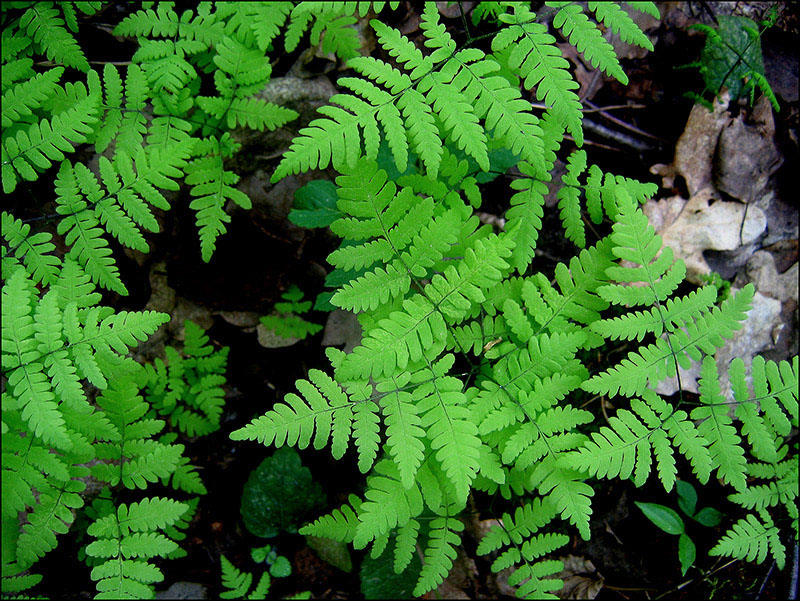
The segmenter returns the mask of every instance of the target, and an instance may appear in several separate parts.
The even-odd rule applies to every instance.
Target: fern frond
[[[87,529],[88,534],[97,539],[85,548],[88,555],[101,558],[111,558],[96,566],[91,573],[91,579],[97,581],[98,599],[131,598],[150,598],[153,594],[150,584],[163,581],[163,575],[157,567],[149,563],[146,558],[165,556],[173,549],[170,540],[158,532],[174,525],[188,509],[188,505],[170,499],[154,497],[129,505],[121,504],[110,514],[95,520]],[[123,559],[127,552],[129,556],[143,559]]]
[[[651,333],[658,337],[664,333],[666,325],[670,329],[684,325],[694,316],[708,311],[715,303],[717,299],[717,289],[713,286],[706,286],[683,297],[667,299],[664,304],[648,310],[629,313],[620,317],[600,320],[591,324],[591,329],[605,338],[609,338],[613,340],[631,340],[635,339],[640,342],[647,334]]]
[[[418,486],[415,484],[407,490],[399,479],[399,474],[394,463],[385,459],[376,463],[372,475],[368,477],[364,500],[357,509],[358,524],[355,528],[353,544],[356,549],[364,548],[369,541],[374,540],[386,534],[394,528],[405,523],[422,512],[423,502]]]
[[[456,554],[456,548],[460,541],[459,532],[463,531],[465,525],[456,518],[448,517],[438,517],[431,521],[430,528],[429,541],[424,553],[424,563],[417,583],[413,592],[413,596],[421,596],[437,587],[444,579],[452,567]]]
[[[499,572],[507,568],[515,568],[509,579],[520,586],[516,594],[522,598],[539,598],[547,599],[558,598],[549,592],[561,587],[561,580],[543,579],[563,569],[563,563],[555,561],[536,561],[542,557],[569,543],[567,535],[537,532],[554,519],[557,512],[553,504],[536,497],[532,502],[516,509],[513,518],[509,513],[504,514],[500,524],[492,527],[480,542],[477,551],[480,556],[503,550],[492,564],[492,572]]]
[[[618,365],[594,376],[583,385],[584,390],[597,394],[619,394],[630,396],[641,394],[648,385],[652,386],[662,379],[674,376],[678,365],[687,369],[692,360],[699,360],[703,353],[712,354],[724,344],[724,338],[731,338],[734,331],[739,330],[751,304],[754,288],[750,283],[707,314],[697,317],[695,321],[686,324],[686,330],[677,330],[666,339],[661,337],[657,342],[628,353],[627,357]]]
[[[97,102],[95,96],[89,96],[73,108],[55,115],[50,119],[43,119],[32,124],[27,128],[18,130],[14,136],[4,137],[2,144],[2,169],[3,189],[5,193],[13,192],[19,179],[31,181],[38,179],[38,173],[50,167],[53,161],[60,161],[64,159],[64,152],[74,152],[74,145],[86,141],[86,136],[93,131],[90,125],[97,121]],[[90,72],[89,80],[91,88],[94,72]]]
[[[220,141],[211,140],[210,144],[214,147],[209,155],[191,161],[186,167],[186,183],[192,186],[191,195],[197,197],[190,203],[190,207],[197,212],[196,223],[199,230],[201,254],[204,261],[208,262],[216,247],[216,238],[226,231],[225,223],[230,223],[230,216],[223,210],[228,198],[246,210],[253,205],[247,195],[232,186],[239,181],[239,176],[232,172],[226,170],[223,161],[224,145],[228,136],[227,132]]]
[[[715,359],[706,355],[702,364],[699,385],[700,400],[705,406],[695,408],[691,414],[692,420],[703,420],[698,427],[700,434],[709,441],[713,464],[717,469],[717,473],[722,481],[732,485],[738,492],[746,487],[746,461],[740,439],[729,415],[725,399],[720,393],[719,379]]]
[[[43,105],[55,92],[58,87],[58,82],[64,70],[62,67],[57,67],[34,76],[4,92],[2,98],[2,128],[8,128],[14,123],[19,121],[23,118],[33,114],[35,110]]]
[[[313,441],[314,448],[321,449],[331,441],[331,452],[335,458],[340,458],[346,450],[350,438],[354,415],[354,403],[335,381],[323,372],[318,370],[309,370],[309,380],[298,380],[297,387],[303,398],[293,394],[286,395],[284,403],[276,404],[275,408],[241,429],[234,431],[231,436],[235,440],[257,440],[263,444],[274,444],[279,447],[285,444],[304,449]],[[362,404],[375,404],[371,401],[361,401]],[[354,429],[353,436],[358,437]]]
[[[299,530],[300,534],[330,538],[337,541],[350,543],[354,539],[359,521],[357,513],[362,501],[355,495],[351,494],[348,499],[348,503],[343,505],[338,509],[333,510],[331,514],[320,517],[315,522],[305,525]]]
[[[565,38],[580,51],[593,67],[598,68],[615,78],[624,85],[628,85],[628,79],[620,65],[612,45],[604,39],[601,33],[583,12],[580,5],[560,2],[547,2],[549,6],[560,7],[553,20],[553,25],[562,31]]]
[[[29,7],[20,19],[19,24],[38,47],[40,52],[46,55],[49,60],[72,67],[84,72],[89,71],[89,64],[76,40],[68,30],[64,27],[65,23],[59,16],[58,11],[51,2],[41,2]]]
[[[583,144],[581,105],[578,97],[573,90],[579,89],[579,85],[568,72],[569,64],[555,45],[555,39],[548,33],[545,25],[533,22],[535,15],[523,4],[514,5],[514,15],[504,14],[499,19],[512,26],[500,31],[492,40],[492,49],[496,54],[514,45],[508,56],[508,65],[514,73],[522,77],[525,88],[532,90],[536,86],[536,99],[545,102],[558,122],[564,124],[579,146]]]
[[[579,187],[578,176],[586,169],[586,153],[582,150],[577,150],[570,155],[567,164],[567,171],[562,177],[563,186],[559,189],[558,195],[561,220],[564,225],[566,237],[571,240],[580,248],[585,247],[585,236],[584,225],[581,217],[578,185]]]
[[[55,245],[51,241],[52,237],[50,233],[42,232],[31,234],[31,226],[3,211],[0,215],[2,226],[2,236],[15,256],[24,263],[26,269],[36,283],[47,285],[54,283],[58,276],[61,263],[57,256],[51,254],[55,249]]]
[[[413,402],[411,393],[402,389],[407,378],[401,379],[394,378],[378,384],[377,390],[384,394],[380,395],[379,404],[385,417],[384,421],[386,426],[387,448],[398,469],[401,481],[404,487],[409,488],[413,485],[415,475],[424,458],[424,440],[425,432],[422,428],[422,422],[417,404]]]
[[[568,464],[593,476],[611,478],[618,477],[626,479],[632,476],[635,485],[640,486],[646,482],[651,470],[651,464],[654,457],[659,478],[668,492],[675,483],[675,463],[672,445],[689,459],[699,480],[703,482],[707,481],[714,464],[708,441],[681,410],[676,411],[655,393],[647,390],[641,399],[631,399],[631,410],[621,409],[609,421],[609,425],[592,434],[592,440],[576,451],[570,453],[567,459]]]
[[[741,519],[731,528],[709,552],[711,556],[726,556],[761,563],[766,559],[768,553],[773,557],[779,569],[783,569],[785,562],[785,548],[779,537],[778,529],[766,512],[760,511],[757,516],[752,513]]]
[[[611,29],[613,33],[619,35],[621,39],[625,42],[637,45],[650,51],[654,50],[652,43],[628,14],[618,4],[610,2],[599,2],[593,1],[588,4],[590,10],[596,14],[598,20]],[[656,7],[656,18],[659,18],[658,10]]]

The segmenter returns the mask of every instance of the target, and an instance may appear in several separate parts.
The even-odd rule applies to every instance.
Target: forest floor
[[[247,531],[240,515],[241,491],[250,473],[273,451],[254,443],[234,443],[228,436],[294,390],[295,380],[326,364],[323,342],[342,345],[349,335],[329,322],[327,330],[287,347],[262,347],[253,328],[256,316],[268,314],[281,291],[296,283],[311,300],[323,289],[327,253],[335,248],[335,239],[325,230],[301,230],[286,220],[295,189],[313,178],[331,178],[326,172],[288,178],[273,186],[268,177],[293,133],[306,124],[335,89],[336,78],[347,74],[335,60],[321,54],[297,53],[280,58],[273,68],[275,89],[302,117],[286,131],[246,142],[252,162],[243,166],[242,188],[255,198],[252,212],[234,211],[232,223],[209,265],[200,261],[192,216],[182,201],[165,218],[150,255],[118,258],[132,295],[114,302],[119,309],[155,307],[168,296],[174,324],[153,348],[178,336],[184,317],[206,327],[213,344],[230,346],[226,411],[221,430],[186,446],[193,463],[200,466],[209,493],[202,498],[184,544],[188,556],[165,564],[164,591],[176,583],[196,583],[172,589],[167,597],[214,598],[219,594],[219,555],[224,553],[239,568],[259,573],[250,559],[250,549],[269,543],[290,560],[294,573],[274,581],[269,596],[281,597],[309,590],[314,598],[362,598],[359,569],[364,553],[351,551],[352,569],[349,573],[322,560],[300,534],[283,533],[267,541]],[[713,24],[712,14],[743,14],[760,18],[773,3],[658,3],[663,18],[642,23],[656,50],[643,53],[620,43],[624,67],[632,82],[626,87],[599,75],[563,45],[577,72],[585,108],[588,161],[608,171],[662,186],[648,211],[664,232],[702,269],[713,269],[736,286],[758,279],[767,317],[759,327],[770,333],[763,346],[746,350],[781,359],[797,352],[798,166],[798,9],[791,3],[777,3],[781,19],[761,37],[766,75],[782,106],[777,114],[764,102],[732,101],[717,118],[692,116],[693,102],[683,94],[702,91],[703,82],[696,69],[675,69],[698,59],[705,36],[688,28],[695,23]],[[643,500],[675,507],[677,498],[655,482],[637,489],[627,482],[595,482],[592,537],[588,543],[576,537],[566,553],[570,556],[563,598],[718,598],[781,599],[788,593],[790,566],[781,573],[768,562],[760,565],[709,557],[707,552],[723,532],[723,526],[690,530],[699,551],[696,565],[682,578],[677,558],[677,538],[658,530],[633,503]],[[705,185],[712,191],[704,210],[735,203],[737,216],[745,203],[766,222],[754,242],[723,249],[704,243],[697,224],[675,225],[684,207],[697,199]],[[493,598],[510,594],[510,588],[490,571],[488,561],[474,558],[475,542],[468,536],[452,577],[428,598]],[[363,481],[350,454],[335,462],[326,451],[302,451],[302,461],[327,495],[327,508],[340,505]],[[573,255],[566,246],[552,195],[536,260],[544,270]],[[484,190],[486,217],[501,217],[507,207],[508,185],[499,177]],[[64,574],[87,570],[77,559],[59,551],[42,560],[43,573]],[[410,36],[418,33],[419,10],[404,1],[389,22]],[[722,488],[714,482],[703,488],[700,504],[725,511],[732,507]],[[441,3],[446,24],[458,32],[462,22],[453,8]],[[497,515],[481,514],[467,531],[476,531]],[[742,218],[719,221],[738,235]],[[327,313],[313,312],[307,318],[323,325],[330,319]],[[73,590],[64,596],[90,598],[92,592]],[[77,549],[75,538],[63,541],[59,549]],[[568,143],[554,178],[570,150]],[[733,143],[747,137],[748,148]]]

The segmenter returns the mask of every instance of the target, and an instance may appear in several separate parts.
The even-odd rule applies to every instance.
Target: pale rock
[[[161,599],[201,600],[208,599],[207,586],[197,583],[180,581],[173,584],[167,590],[157,592],[155,598]]]
[[[718,201],[710,203],[712,192],[710,188],[705,188],[687,201],[677,196],[658,201],[650,200],[643,210],[653,224],[658,234],[662,236],[664,245],[672,247],[676,257],[684,260],[687,267],[687,279],[696,284],[703,284],[699,276],[710,273],[711,269],[703,256],[704,250],[730,251],[755,242],[764,233],[767,224],[764,212],[750,205],[745,219],[745,205],[735,202]]]
[[[323,335],[322,346],[335,346],[344,345],[344,352],[349,353],[360,343],[362,336],[362,329],[357,317],[354,313],[340,309],[336,309],[330,313],[326,323]]]
[[[752,255],[748,261],[745,270],[744,277],[747,282],[752,282],[758,291],[765,295],[783,302],[790,300],[798,301],[798,264],[796,263],[783,274],[779,274],[776,268],[774,256],[769,251],[759,250]]]
[[[734,333],[732,340],[726,341],[725,346],[717,351],[715,358],[719,369],[721,392],[728,398],[732,398],[731,389],[728,374],[728,366],[735,357],[741,358],[748,370],[753,357],[774,346],[776,328],[781,328],[781,302],[757,291],[754,296],[752,306],[742,327]],[[700,362],[694,362],[689,370],[679,369],[682,390],[697,393],[697,380],[700,375]],[[659,394],[669,396],[678,392],[677,377],[661,381],[656,389]],[[732,287],[731,294],[736,291]]]

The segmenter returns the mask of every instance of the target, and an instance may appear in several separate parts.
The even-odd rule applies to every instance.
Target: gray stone
[[[186,582],[181,581],[173,584],[165,591],[160,591],[156,593],[156,599],[201,600],[208,599],[207,588],[203,585],[198,583]]]
[[[774,125],[746,125],[741,114],[724,128],[720,135],[716,154],[715,177],[715,184],[718,189],[744,202],[751,202],[761,197],[769,185],[770,176],[783,164],[783,159],[774,142]]]

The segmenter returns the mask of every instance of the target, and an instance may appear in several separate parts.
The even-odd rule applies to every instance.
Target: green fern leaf
[[[558,7],[559,11],[555,15],[553,23],[556,28],[560,29],[564,35],[585,57],[595,68],[600,68],[626,86],[629,80],[621,68],[615,52],[610,43],[605,40],[600,32],[584,13],[579,5],[560,2],[548,2],[549,6]]]
[[[637,45],[652,52],[654,49],[652,43],[628,14],[620,7],[616,3],[606,2],[589,2],[589,9],[595,13],[598,19],[603,22],[606,27],[608,27],[625,42]],[[655,18],[660,18],[657,8]]]
[[[44,119],[16,132],[15,136],[4,138],[2,142],[2,169],[3,189],[6,194],[14,191],[19,178],[33,182],[38,176],[37,172],[43,171],[51,166],[53,161],[64,160],[64,152],[73,152],[75,144],[86,141],[86,135],[92,132],[91,124],[96,122],[97,103],[95,97],[89,96],[71,109],[53,116],[50,120]],[[90,88],[93,79],[90,71]]]
[[[64,27],[64,21],[58,16],[58,12],[51,2],[40,2],[27,9],[20,19],[19,23],[20,27],[25,29],[28,35],[41,50],[50,60],[85,72],[89,70],[89,65],[80,47],[75,39]]]
[[[515,15],[502,15],[500,19],[512,26],[500,31],[492,41],[492,49],[496,54],[514,45],[508,57],[508,65],[514,73],[523,78],[525,88],[530,89],[536,88],[536,99],[546,103],[558,122],[564,124],[579,146],[583,144],[581,105],[578,97],[573,90],[578,89],[580,85],[573,80],[568,70],[569,64],[555,45],[555,40],[547,31],[546,26],[533,22],[535,16],[525,5],[515,5]]]
[[[49,285],[55,282],[58,276],[60,265],[58,257],[50,253],[55,250],[55,246],[51,241],[52,237],[49,233],[41,232],[30,235],[31,226],[3,211],[0,215],[2,226],[2,235],[9,246],[9,250],[14,252],[15,256],[24,263],[25,267],[35,282]]]
[[[421,596],[437,587],[444,579],[452,567],[456,554],[456,548],[460,541],[459,532],[463,531],[464,527],[463,523],[456,519],[448,517],[438,517],[431,521],[429,540],[424,556],[424,564],[413,592],[413,596]]]
[[[728,407],[720,391],[716,362],[712,357],[707,356],[703,360],[699,385],[700,401],[706,405],[695,408],[691,414],[692,420],[703,420],[698,427],[698,431],[710,444],[712,459],[718,475],[723,482],[730,484],[739,492],[746,487],[746,461],[740,439],[728,413]]]
[[[735,524],[709,552],[710,556],[720,556],[720,555],[762,563],[768,554],[772,555],[779,569],[782,569],[785,564],[785,548],[779,538],[778,531],[770,517],[764,512],[759,512],[760,521],[755,514],[749,514]]]

